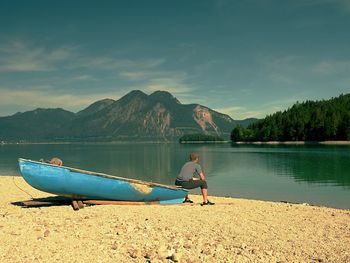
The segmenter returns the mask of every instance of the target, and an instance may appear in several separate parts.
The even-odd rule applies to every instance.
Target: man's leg
[[[203,202],[205,203],[209,200],[207,200],[208,193],[208,189],[206,188],[202,188],[201,190],[203,198]]]
[[[208,199],[207,198],[208,195],[207,184],[205,180],[191,180],[189,181],[181,182],[183,188],[188,189],[193,189],[199,187],[201,188],[201,190],[203,198],[203,203],[207,203]]]

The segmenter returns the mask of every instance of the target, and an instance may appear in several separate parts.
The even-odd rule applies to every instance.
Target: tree
[[[350,140],[350,94],[346,94],[329,100],[315,101],[308,101],[301,103],[298,102],[290,108],[282,112],[278,112],[268,116],[264,119],[250,125],[246,128],[238,126],[231,132],[231,139],[234,141],[269,141],[273,140],[284,141],[290,140],[295,141],[305,140],[310,141],[333,140]]]

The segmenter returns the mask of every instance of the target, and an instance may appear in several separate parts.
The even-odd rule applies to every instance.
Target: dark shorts
[[[180,181],[176,180],[175,183],[175,185],[180,186],[186,189],[192,189],[200,187],[202,189],[208,189],[207,184],[205,180],[198,180]]]

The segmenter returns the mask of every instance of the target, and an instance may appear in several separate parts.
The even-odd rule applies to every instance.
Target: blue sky
[[[250,117],[261,117],[287,108],[297,101],[328,99],[350,91],[350,0],[244,0],[240,1],[218,0],[183,0],[95,1],[91,0],[77,1],[35,1],[1,0],[0,8],[0,116],[11,115],[19,111],[31,110],[37,108],[59,107],[75,112],[80,110],[97,100],[107,98],[117,99],[136,88],[149,94],[157,90],[168,90],[183,103],[198,103],[228,114],[235,119]]]

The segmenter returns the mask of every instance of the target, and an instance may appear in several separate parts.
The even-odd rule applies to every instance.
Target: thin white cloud
[[[0,71],[6,72],[47,71],[51,71],[61,69],[78,69],[107,70],[138,70],[153,69],[161,65],[166,61],[162,58],[132,59],[124,59],[112,57],[100,56],[90,56],[83,53],[75,46],[65,46],[53,48],[48,48],[44,46],[23,41],[16,40],[5,44],[0,45]]]
[[[173,76],[175,77],[171,77],[155,78],[151,80],[150,80],[148,84],[146,84],[146,91],[151,92],[153,92],[159,90],[164,90],[176,95],[180,95],[187,94],[193,92],[194,88],[194,87],[189,84],[186,83],[185,80],[184,76]]]
[[[254,110],[249,110],[245,107],[238,106],[235,106],[231,107],[227,107],[219,108],[215,108],[216,111],[229,115],[232,119],[236,120],[240,120],[248,118],[261,118],[265,117],[265,113],[261,111],[257,110],[253,111]]]
[[[248,95],[249,96],[254,94],[253,90],[248,88],[242,88],[244,89],[240,89],[240,92],[244,94],[244,95]]]
[[[325,74],[329,75],[330,74],[345,74],[350,75],[350,60],[330,60],[326,61],[322,61],[316,64],[312,67],[312,71],[316,73]]]
[[[155,68],[163,64],[165,60],[160,58],[140,59],[130,60],[132,59],[125,59],[106,57],[103,56],[99,57],[92,57],[80,55],[78,58],[70,62],[68,66],[69,68],[74,69],[84,68],[96,70],[126,70],[124,69],[133,70],[150,69]]]
[[[42,47],[36,47],[24,42],[20,41],[14,41],[0,46],[0,71],[11,72],[41,71],[51,71],[57,69],[57,64],[73,57],[74,51],[74,47],[62,47],[54,49],[49,49]]]
[[[80,75],[73,77],[72,80],[75,81],[94,81],[98,80],[94,77],[90,75]]]
[[[151,86],[159,86],[157,85],[172,87],[178,87],[180,90],[172,89],[176,93],[185,92],[184,87],[189,87],[189,85],[185,84],[188,80],[188,76],[185,72],[175,71],[165,71],[154,69],[153,70],[137,71],[123,71],[118,74],[125,79],[131,81],[143,81],[148,84],[145,85],[147,89],[151,91],[154,90]],[[186,92],[192,90],[191,88],[186,88]]]
[[[187,93],[191,91],[191,88],[185,85],[181,84],[150,84],[146,87],[146,91],[150,92],[161,91],[167,91],[175,95]]]
[[[150,93],[160,90],[167,91],[175,95],[185,95],[193,92],[194,88],[191,84],[188,84],[188,76],[186,73],[177,71],[164,71],[153,69],[155,70],[133,71],[122,71],[119,75],[123,78],[129,81],[141,81],[145,83],[140,85],[140,89]]]
[[[228,115],[235,120],[239,120],[249,118],[263,118],[278,111],[282,111],[286,110],[291,106],[297,102],[298,100],[294,95],[289,98],[282,98],[279,100],[270,101],[270,102],[248,108],[244,106],[232,106],[215,108],[216,111],[224,113]],[[305,98],[305,94],[299,94],[299,97]],[[300,102],[303,100],[298,101]]]
[[[303,58],[300,56],[288,55],[286,56],[282,56],[278,57],[274,56],[260,56],[258,59],[263,62],[266,66],[272,69],[276,69],[290,67],[295,64]]]
[[[230,116],[235,116],[238,112],[239,114],[242,110],[246,110],[245,109],[244,107],[237,106],[233,107],[235,106],[231,107],[229,107],[217,108],[213,109],[217,111],[218,111],[218,112],[226,114]]]
[[[118,74],[123,78],[124,78],[128,80],[135,81],[143,80],[149,77],[149,72],[145,72],[139,71],[137,72],[133,71],[123,71]]]
[[[177,73],[172,72],[160,71],[155,69],[149,70],[138,70],[138,71],[134,69],[135,70],[127,70],[119,72],[119,76],[127,80],[134,81],[147,80],[147,81],[151,80],[155,78],[159,78],[176,74]]]
[[[314,66],[312,70],[317,73],[328,74],[329,74],[334,71],[334,66],[330,63],[326,61],[323,61],[319,63]]]
[[[260,64],[265,76],[269,78],[270,81],[279,84],[286,84],[288,85],[293,84],[295,85],[305,69],[306,68],[304,58],[300,56],[289,55],[277,57],[278,56],[263,56],[261,55],[257,57],[257,63]]]

